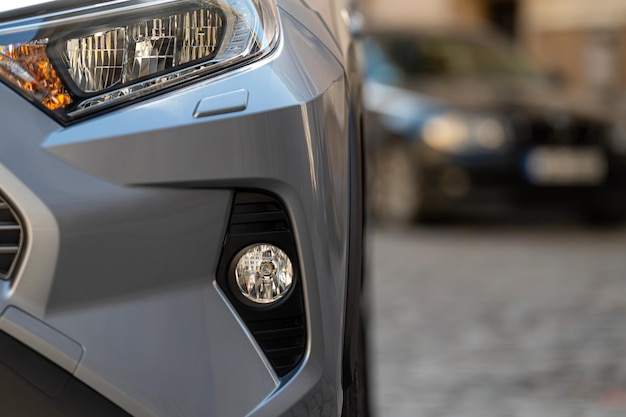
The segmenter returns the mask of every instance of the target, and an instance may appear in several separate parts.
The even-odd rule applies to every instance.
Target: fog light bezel
[[[286,206],[278,196],[265,190],[239,189],[234,191],[233,202],[215,279],[216,285],[264,354],[279,379],[288,379],[301,365],[305,359],[309,343],[308,318],[305,297],[305,280],[301,269],[299,252],[296,243],[296,233],[292,227]],[[232,287],[236,255],[245,248],[260,241],[272,244],[282,249],[291,260],[294,271],[293,283],[289,295],[270,305],[250,305],[239,292]]]

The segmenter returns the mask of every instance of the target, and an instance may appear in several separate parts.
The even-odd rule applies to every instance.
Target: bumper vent
[[[284,376],[298,365],[304,355],[306,335],[306,330],[302,315],[282,319],[259,321],[250,321],[248,325],[255,338],[265,353],[276,372],[280,376]]]
[[[235,196],[231,216],[218,271],[218,284],[227,296],[243,320],[279,377],[285,376],[299,365],[305,355],[307,338],[304,306],[297,254],[288,216],[280,202],[272,196],[260,193],[238,192]],[[269,306],[253,307],[242,302],[234,293],[235,289],[230,285],[234,272],[233,260],[242,249],[256,243],[271,243],[285,251],[293,263],[295,273],[293,290],[287,298]]]
[[[229,234],[234,235],[275,232],[289,232],[289,224],[288,219],[280,204],[276,200],[271,197],[260,194],[246,193],[239,193],[236,197],[233,207],[229,228]]]
[[[5,280],[11,279],[13,273],[16,267],[22,248],[24,240],[24,230],[18,216],[6,200],[0,195],[0,279]]]

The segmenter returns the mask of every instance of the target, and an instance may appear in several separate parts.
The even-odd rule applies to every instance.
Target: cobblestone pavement
[[[460,224],[408,230],[369,229],[369,244],[371,314],[372,402],[377,417],[565,417],[626,416],[626,228],[594,229],[572,222],[518,222],[514,219],[494,224]]]

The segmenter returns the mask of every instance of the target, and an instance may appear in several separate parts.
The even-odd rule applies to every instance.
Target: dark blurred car
[[[560,82],[534,69],[510,45],[493,34],[454,34],[384,33],[364,39],[365,100],[367,109],[366,132],[370,162],[370,208],[374,217],[402,222],[433,219],[453,208],[476,203],[564,203],[579,210],[591,219],[618,221],[624,216],[624,189],[625,157],[613,143],[612,128],[606,112],[589,100],[580,100]]]

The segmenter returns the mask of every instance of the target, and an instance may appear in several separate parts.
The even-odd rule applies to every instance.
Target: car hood
[[[458,111],[482,114],[502,114],[506,117],[513,115],[518,119],[551,121],[576,120],[609,125],[611,111],[598,98],[584,92],[559,88],[546,81],[530,79],[455,79],[422,79],[407,83],[402,86],[393,86],[379,83],[372,80],[366,81],[364,88],[365,107],[368,112],[374,115],[388,130],[407,137],[413,136],[432,115],[448,111]]]

